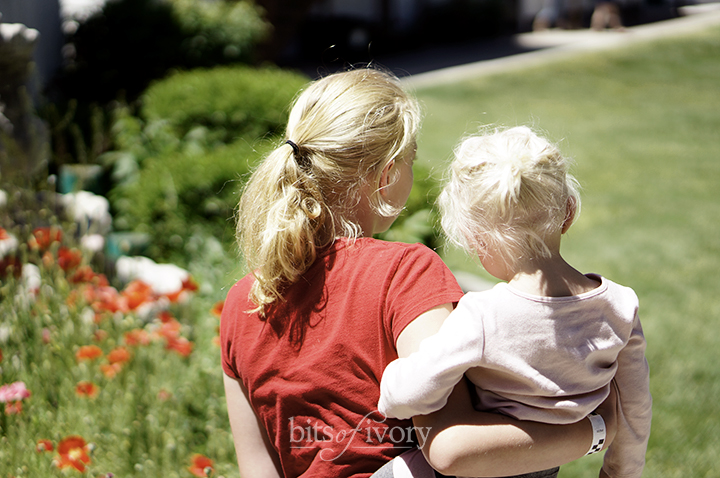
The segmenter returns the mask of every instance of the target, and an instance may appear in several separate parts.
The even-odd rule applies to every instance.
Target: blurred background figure
[[[620,9],[616,2],[610,1],[597,1],[591,19],[591,29],[598,31],[608,28],[616,30],[622,30],[624,29],[621,18]]]

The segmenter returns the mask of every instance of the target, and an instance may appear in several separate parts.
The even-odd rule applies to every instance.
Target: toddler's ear
[[[575,200],[573,197],[569,197],[567,201],[566,208],[566,215],[562,227],[561,232],[562,234],[566,233],[574,221],[577,210],[577,205]]]

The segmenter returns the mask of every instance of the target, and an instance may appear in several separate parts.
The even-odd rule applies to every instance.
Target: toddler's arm
[[[640,477],[645,463],[645,455],[650,433],[652,399],[649,387],[649,368],[645,355],[646,343],[638,315],[636,315],[631,336],[628,343],[618,356],[618,366],[614,381],[618,390],[618,429],[614,444],[608,450],[604,458],[603,470],[611,477]]]
[[[456,310],[451,313],[436,334],[423,340],[418,351],[390,363],[384,371],[381,383],[381,394],[378,405],[378,410],[388,417],[404,419],[437,411],[444,406],[450,393],[468,369],[479,365],[482,357],[484,339],[481,320],[471,316],[461,300]]]

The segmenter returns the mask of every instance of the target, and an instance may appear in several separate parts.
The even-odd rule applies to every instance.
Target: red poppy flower
[[[149,333],[143,329],[134,329],[125,333],[124,336],[126,345],[131,346],[136,346],[141,345],[145,346],[150,344],[151,340]]]
[[[158,317],[162,323],[166,323],[176,321],[176,320],[169,311],[165,310],[162,310],[158,315]]]
[[[65,247],[61,247],[58,251],[58,265],[66,272],[74,269],[80,265],[82,261],[83,257],[81,251],[75,248],[71,249]]]
[[[157,396],[158,400],[163,401],[170,400],[168,399],[172,398],[172,393],[164,389],[160,389]]]
[[[193,475],[200,478],[204,478],[209,477],[214,470],[214,466],[213,461],[209,458],[203,455],[199,454],[193,454],[191,461],[191,466],[187,468]]]
[[[31,249],[46,251],[54,242],[60,242],[62,238],[62,232],[60,228],[52,226],[53,227],[41,227],[34,229],[33,234],[28,243]]]
[[[122,365],[119,363],[115,363],[111,364],[104,364],[100,366],[100,369],[106,378],[111,379],[115,377],[122,369]]]
[[[211,313],[217,317],[220,317],[222,313],[224,306],[224,300],[222,300],[215,303],[211,310]]]
[[[86,345],[79,348],[75,355],[78,361],[89,360],[93,360],[99,358],[103,356],[103,352],[98,346],[94,345]]]
[[[76,386],[75,390],[76,394],[80,397],[87,398],[95,398],[99,392],[99,388],[91,382],[85,381],[80,381]]]
[[[21,401],[16,401],[14,402],[10,402],[6,403],[5,410],[5,414],[8,415],[12,415],[19,414],[23,411],[23,406]]]
[[[46,439],[39,439],[36,446],[36,451],[39,453],[46,452],[50,452],[54,450],[54,449],[53,445],[51,441]]]
[[[97,313],[108,312],[112,313],[119,312],[126,312],[129,310],[126,298],[120,295],[115,288],[107,286],[96,286],[94,287],[87,287],[84,291],[84,295],[87,302],[90,303],[93,309]]]
[[[107,354],[107,358],[110,364],[122,364],[130,360],[131,356],[129,351],[123,347],[117,347]]]
[[[170,340],[176,338],[180,335],[181,324],[174,318],[170,317],[169,321],[164,321],[156,333],[167,340]]]
[[[89,447],[83,438],[78,436],[70,436],[63,439],[58,445],[57,449],[59,456],[56,462],[58,468],[63,469],[73,468],[81,472],[85,471],[85,466],[91,462],[90,458],[88,454]]]
[[[0,350],[0,361],[1,363],[3,358],[2,349],[0,349]]]
[[[175,351],[179,354],[184,357],[188,357],[192,352],[194,344],[185,338],[183,337],[175,337],[167,340],[166,349]]]
[[[135,310],[142,304],[154,300],[152,288],[150,285],[140,280],[137,279],[130,282],[120,294],[126,299],[129,310]]]

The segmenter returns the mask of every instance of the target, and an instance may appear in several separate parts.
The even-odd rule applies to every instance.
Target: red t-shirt
[[[234,285],[228,293],[221,319],[222,366],[226,374],[241,380],[247,388],[251,405],[262,423],[279,455],[285,477],[332,478],[369,476],[387,461],[413,446],[412,421],[385,419],[376,409],[382,372],[388,363],[397,358],[395,343],[402,330],[419,315],[438,305],[457,302],[463,294],[454,277],[436,253],[422,245],[385,242],[369,238],[359,238],[354,243],[341,239],[321,254],[308,271],[285,291],[284,300],[270,308],[264,321],[256,314],[246,313],[255,306],[247,299],[253,277],[247,276]]]

